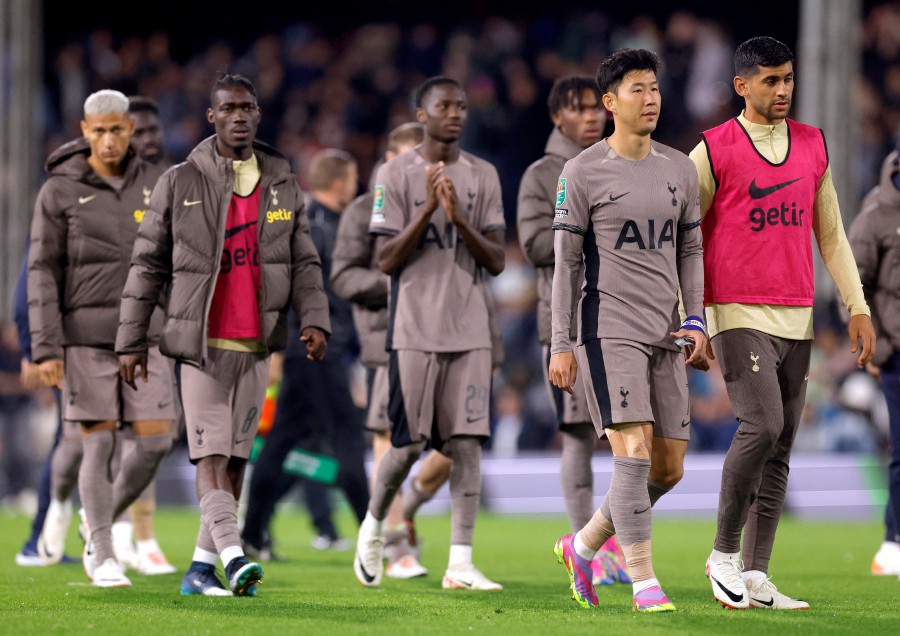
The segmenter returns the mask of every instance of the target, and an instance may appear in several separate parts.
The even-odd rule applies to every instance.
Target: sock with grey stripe
[[[592,424],[576,424],[562,427],[562,449],[560,475],[566,509],[572,529],[576,531],[586,525],[590,520],[594,511],[593,498],[593,476],[591,463],[596,437],[596,433]]]
[[[79,492],[86,514],[96,558],[96,564],[102,564],[107,558],[115,558],[112,543],[111,527],[113,519],[113,485],[111,473],[111,463],[115,442],[114,432],[109,430],[92,431],[82,439],[84,452],[79,475]]]

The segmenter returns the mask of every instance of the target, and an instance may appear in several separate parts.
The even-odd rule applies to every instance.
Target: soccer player
[[[360,361],[367,369],[369,391],[366,428],[373,432],[373,466],[372,485],[374,489],[379,463],[390,447],[391,428],[387,413],[388,405],[388,355],[385,345],[388,317],[387,306],[389,278],[377,267],[375,256],[375,238],[368,232],[374,197],[370,191],[354,200],[342,214],[337,233],[330,276],[332,288],[336,295],[352,303],[353,320],[360,344]],[[410,578],[427,575],[427,570],[418,561],[412,546],[408,543],[408,532],[404,523],[402,498],[399,492],[387,514],[386,553],[388,558],[387,575],[393,578]],[[388,149],[385,156],[387,161],[421,143],[424,137],[424,127],[420,124],[411,122],[395,128],[388,136]],[[445,472],[449,477],[449,460],[438,453],[431,453],[425,463],[447,465]]]
[[[141,379],[155,366],[148,359],[147,335],[151,313],[167,287],[160,350],[179,361],[180,382],[191,461],[197,466],[197,491],[200,502],[200,529],[190,568],[182,580],[181,593],[215,596],[253,595],[264,574],[260,565],[245,558],[238,531],[237,510],[247,459],[257,429],[267,383],[269,353],[285,348],[287,337],[286,310],[291,301],[301,321],[301,336],[310,359],[323,358],[330,324],[319,259],[311,240],[301,192],[284,156],[255,138],[261,114],[253,84],[240,75],[222,74],[213,85],[207,119],[215,128],[215,134],[195,147],[186,161],[166,171],[154,191],[136,242],[122,300],[121,316],[116,343],[122,377],[135,389],[139,366]],[[217,558],[221,559],[231,592],[215,576]]]
[[[579,532],[559,538],[554,551],[569,574],[574,599],[585,608],[598,605],[591,578],[591,561],[608,538],[617,533],[633,583],[633,610],[656,612],[675,610],[655,577],[651,556],[651,508],[682,476],[690,422],[685,362],[702,369],[708,368],[702,309],[702,254],[696,171],[686,156],[651,139],[660,115],[661,101],[657,78],[659,58],[653,51],[622,49],[603,61],[596,76],[604,107],[613,114],[615,132],[566,163],[558,180],[554,226],[555,267],[552,290],[552,335],[549,374],[552,384],[572,394],[578,374],[582,375],[590,414],[598,434],[607,434],[614,455],[612,481],[603,504]],[[577,346],[573,347],[571,336],[574,298],[581,283],[581,263],[584,267]],[[689,317],[682,321],[679,315],[679,288]]]
[[[157,542],[153,524],[156,505],[156,482],[155,477],[126,511],[112,524],[113,545],[117,560],[124,566],[146,575],[158,575],[175,573],[176,569],[168,560]],[[135,129],[130,141],[131,147],[140,158],[152,164],[167,168],[170,164],[166,161],[163,153],[164,133],[156,102],[150,98],[141,96],[130,96],[129,101],[129,115],[135,122]],[[133,428],[126,426],[120,429],[114,453],[114,468],[121,465],[121,459],[133,452],[136,442]],[[176,415],[180,418],[180,406],[177,402],[177,387],[173,389],[176,396],[175,405]],[[169,358],[170,377],[174,378],[174,365]],[[173,439],[177,439],[177,433],[173,425]]]
[[[345,364],[352,354],[355,336],[350,303],[334,294],[325,282],[332,328],[327,359],[317,362],[308,360],[299,340],[291,341],[286,351],[274,422],[255,466],[251,482],[243,535],[245,543],[258,551],[268,540],[269,529],[278,498],[285,490],[277,485],[283,477],[282,466],[289,452],[308,438],[317,438],[328,442],[328,453],[340,463],[335,484],[344,492],[359,523],[364,518],[369,495],[365,466],[365,444],[362,417],[352,402]],[[332,268],[332,258],[340,218],[348,204],[354,199],[358,186],[357,164],[351,155],[339,149],[325,149],[316,154],[310,165],[309,174],[312,196],[307,209],[311,237],[321,260],[323,277],[327,281]],[[292,313],[289,317],[289,329],[299,335],[300,326]]]
[[[551,325],[551,293],[554,265],[553,239],[554,233],[552,228],[557,192],[555,186],[565,163],[600,140],[606,121],[606,112],[601,103],[601,96],[595,80],[589,76],[573,75],[556,79],[547,100],[554,128],[547,142],[544,157],[529,166],[522,178],[518,196],[517,217],[518,235],[524,255],[538,272],[538,335],[544,354],[545,364],[549,364]],[[591,422],[581,376],[576,379],[572,395],[552,385],[545,372],[545,379],[562,436],[562,453],[560,473],[565,504],[573,531],[583,528],[594,514],[591,460],[597,435]],[[592,563],[595,584],[619,581],[630,583],[617,540],[614,535],[601,549]],[[577,318],[572,320],[571,340],[577,341]]]
[[[702,134],[702,140],[690,154],[699,172],[705,273],[705,303],[712,349],[719,360],[739,428],[724,459],[715,545],[705,567],[716,599],[729,608],[808,609],[808,603],[781,594],[768,578],[768,566],[787,485],[789,458],[804,404],[813,334],[814,283],[811,232],[815,234],[821,255],[851,314],[849,329],[852,352],[859,351],[858,365],[863,368],[875,351],[875,336],[854,260],[843,227],[822,130],[787,119],[794,86],[793,54],[786,45],[770,37],[755,37],[743,43],[736,49],[734,89],[746,101],[742,115]],[[741,531],[744,535],[742,572]]]
[[[868,370],[879,379],[888,405],[891,458],[888,477],[889,496],[885,514],[885,536],[882,545],[872,560],[871,572],[877,575],[900,575],[900,279],[897,274],[896,264],[900,258],[900,245],[897,228],[900,217],[900,145],[884,160],[879,183],[867,195],[863,201],[860,212],[851,225],[848,236],[858,269],[865,296],[871,307],[873,323],[878,326],[877,351],[868,366]]]
[[[130,96],[129,101],[129,111],[131,116],[135,121],[135,130],[131,140],[131,146],[142,159],[156,165],[160,165],[167,168],[172,164],[165,158],[164,139],[164,127],[159,115],[159,109],[157,104],[152,98],[141,96]]]
[[[484,285],[486,276],[500,274],[505,264],[503,213],[498,175],[492,165],[460,149],[459,140],[467,119],[466,95],[457,81],[446,77],[431,77],[416,92],[416,119],[426,127],[422,145],[387,162],[377,173],[370,229],[377,237],[377,265],[391,277],[390,305],[387,344],[389,351],[389,417],[392,424],[392,446],[382,459],[368,512],[360,528],[353,568],[359,581],[366,586],[379,585],[383,572],[384,520],[397,490],[428,443],[451,458],[452,531],[449,563],[441,587],[496,591],[502,587],[479,572],[472,563],[472,540],[479,503],[481,444],[490,435],[489,418],[491,363],[491,341]]]
[[[32,224],[28,279],[29,318],[33,355],[46,385],[62,388],[66,420],[80,424],[84,450],[78,480],[88,530],[83,558],[86,572],[97,587],[130,586],[114,554],[111,535],[112,520],[130,505],[150,481],[171,443],[173,396],[167,368],[160,364],[146,379],[147,387],[140,395],[124,389],[118,375],[118,362],[113,349],[119,317],[119,306],[131,249],[161,169],[138,158],[128,145],[135,124],[128,116],[128,99],[117,91],[104,90],[87,97],[81,129],[85,137],[65,144],[51,155],[46,165],[51,177],[40,190]],[[116,441],[116,420],[130,424],[138,438],[135,449],[124,461],[113,482],[110,466]],[[52,560],[62,550],[67,522],[64,500],[54,499],[64,512],[57,520],[48,511],[44,547]],[[153,330],[154,345],[147,350],[154,361],[161,362]]]

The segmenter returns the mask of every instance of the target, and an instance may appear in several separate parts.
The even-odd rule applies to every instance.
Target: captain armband
[[[680,329],[685,329],[699,331],[705,335],[706,335],[706,330],[704,322],[702,318],[694,315],[687,316],[681,324]]]

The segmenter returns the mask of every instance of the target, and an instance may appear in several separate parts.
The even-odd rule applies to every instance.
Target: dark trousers
[[[885,516],[885,524],[886,528],[885,537],[886,541],[900,542],[900,351],[895,351],[891,357],[881,368],[881,385],[887,402],[889,415],[890,461],[888,475],[889,498]]]
[[[256,463],[250,484],[249,501],[244,530],[244,541],[261,546],[278,500],[287,491],[278,486],[283,476],[282,465],[288,453],[296,447],[328,454],[340,463],[335,485],[344,492],[359,522],[365,517],[369,495],[369,488],[364,463],[365,442],[363,431],[363,412],[352,404],[348,382],[339,351],[330,351],[324,361],[314,362],[299,356],[285,358],[284,373],[272,429]],[[312,491],[307,490],[307,502],[311,496],[319,502],[327,495],[327,489],[313,487]],[[318,440],[324,440],[323,446],[318,446]],[[315,519],[318,511],[312,510]]]
[[[787,487],[791,449],[798,430],[805,401],[812,341],[784,339],[751,329],[734,329],[721,332],[711,341],[721,366],[731,404],[739,426],[724,460],[719,502],[715,548],[721,552],[734,553],[740,550],[742,529],[744,570],[756,570],[767,573],[777,527],[783,508]]]

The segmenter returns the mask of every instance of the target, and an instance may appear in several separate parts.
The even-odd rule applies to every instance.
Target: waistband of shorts
[[[232,351],[252,353],[258,353],[265,352],[265,345],[258,339],[240,339],[218,338],[208,338],[207,343],[209,347],[225,350]]]

